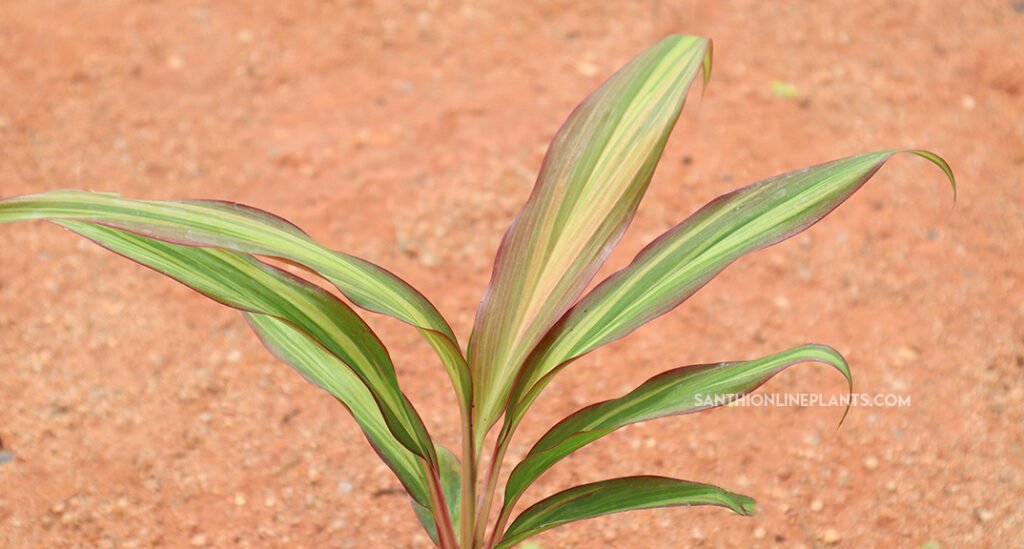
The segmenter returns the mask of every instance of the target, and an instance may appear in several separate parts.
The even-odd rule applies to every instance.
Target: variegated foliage
[[[444,548],[506,548],[538,533],[577,520],[623,511],[665,506],[718,505],[744,515],[754,512],[752,499],[706,484],[649,476],[604,480],[564,490],[539,501],[512,519],[517,501],[542,474],[578,449],[628,424],[703,410],[750,392],[784,369],[799,362],[819,362],[839,370],[853,389],[850,371],[842,355],[825,345],[804,345],[758,359],[682,367],[654,377],[622,397],[585,407],[553,426],[510,473],[496,521],[489,521],[505,451],[521,419],[552,378],[575,360],[678,306],[736,259],[807,229],[845,201],[900,150],[888,150],[849,157],[773,177],[718,197],[647,246],[628,266],[583,293],[636,213],[695,78],[710,78],[711,42],[703,37],[669,36],[637,56],[582,102],[558,131],[545,158],[535,188],[503,238],[466,354],[439,311],[414,288],[380,266],[323,246],[289,222],[261,210],[229,202],[205,200],[169,201],[133,200],[106,193],[55,191],[0,200],[0,223],[47,219],[239,311],[273,354],[342,403],[354,417],[369,442],[409,494],[415,514],[436,543]],[[267,258],[297,265],[331,283],[355,306],[404,321],[420,331],[448,373],[462,418],[462,461],[435,441],[402,390],[388,351],[359,315],[339,298],[319,286],[272,265]],[[485,436],[504,417],[485,475],[479,475]],[[950,166],[932,152],[907,149],[941,168],[956,189]]]

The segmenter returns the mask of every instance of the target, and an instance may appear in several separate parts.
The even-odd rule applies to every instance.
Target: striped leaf
[[[755,360],[686,366],[668,371],[650,379],[623,397],[598,403],[580,410],[569,416],[546,433],[512,472],[506,485],[505,498],[506,512],[510,512],[512,507],[528,486],[558,461],[586,445],[624,426],[653,419],[696,412],[725,404],[751,392],[775,375],[790,366],[801,362],[814,361],[833,366],[845,376],[852,392],[852,378],[846,362],[840,354],[830,347],[822,345],[803,345]]]
[[[260,339],[277,358],[290,365],[313,384],[324,389],[337,398],[351,413],[362,429],[372,447],[398,478],[410,496],[410,502],[419,521],[435,544],[439,544],[437,530],[428,495],[428,488],[423,469],[423,461],[402,446],[390,432],[372,395],[348,367],[307,336],[286,322],[266,315],[243,313]],[[443,446],[435,445],[441,484],[454,530],[458,531],[460,520],[460,463],[453,453]]]
[[[496,549],[507,549],[519,542],[547,530],[572,522],[620,512],[665,507],[701,505],[713,505],[727,508],[738,514],[749,516],[755,512],[754,499],[710,485],[654,476],[637,476],[602,481],[579,486],[560,492],[541,501],[524,511],[508,528]]]
[[[301,265],[327,279],[354,303],[362,308],[391,316],[417,327],[442,359],[464,408],[469,406],[471,389],[467,366],[452,330],[431,303],[412,287],[391,273],[367,261],[325,248],[289,222],[263,211],[236,203],[202,200],[174,201],[151,201],[123,199],[114,194],[77,191],[55,191],[0,200],[0,223],[37,219],[90,221],[127,230],[147,237],[183,245],[222,248],[239,252],[277,257]]]
[[[417,517],[432,540],[438,545],[437,529],[428,495],[428,488],[423,469],[423,461],[400,444],[388,428],[371,393],[367,390],[360,379],[343,363],[307,336],[286,322],[270,316],[251,313],[243,313],[265,346],[279,359],[293,367],[310,382],[334,395],[352,414],[375,451],[395,474],[410,495],[410,502]],[[458,530],[460,519],[460,465],[453,453],[443,446],[436,446],[441,484],[454,529]]]
[[[437,462],[433,444],[419,416],[401,391],[388,353],[372,331],[354,311],[337,298],[320,288],[288,273],[243,254],[220,249],[182,246],[147,238],[119,229],[79,221],[56,222],[106,248],[170,277],[214,300],[240,310],[276,318],[287,322],[308,336],[340,362],[348,367],[372,396],[389,430],[405,448],[433,464]],[[274,351],[284,351],[278,344]]]
[[[267,348],[278,358],[292,367],[311,383],[325,390],[336,398],[349,410],[376,452],[395,474],[415,502],[423,506],[429,506],[428,491],[420,458],[404,447],[390,431],[373,396],[360,378],[353,373],[350,368],[321,346],[287,322],[265,314],[243,313],[252,328]]]
[[[675,308],[739,257],[791,237],[816,223],[849,197],[874,175],[889,158],[901,151],[884,151],[846,158],[780,175],[718,197],[687,219],[658,238],[641,251],[627,267],[606,279],[561,318],[540,343],[523,368],[511,397],[512,411],[507,418],[506,428],[514,428],[527,408],[559,369],[591,350],[627,335],[645,323]],[[947,175],[955,193],[955,180],[946,162],[929,151],[906,151],[925,158],[939,166]]]
[[[581,294],[627,226],[645,192],[692,82],[703,66],[708,77],[710,69],[710,42],[704,38],[672,35],[653,46],[628,63],[576,108],[555,136],[544,161],[534,191],[507,231],[497,254],[491,282],[480,305],[469,351],[475,389],[478,437],[490,427],[502,411],[515,374],[530,350]]]

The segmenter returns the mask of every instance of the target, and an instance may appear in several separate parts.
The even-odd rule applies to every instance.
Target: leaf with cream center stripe
[[[468,409],[471,389],[468,368],[451,328],[432,304],[416,290],[396,276],[376,265],[353,256],[331,250],[319,244],[294,225],[272,214],[236,203],[209,200],[155,201],[125,199],[110,193],[95,193],[68,190],[14,197],[0,200],[0,223],[39,219],[89,221],[123,229],[151,238],[189,246],[222,248],[250,254],[278,257],[303,266],[328,280],[355,304],[365,309],[394,317],[416,327],[441,358],[456,389],[461,407]]]
[[[172,278],[214,300],[240,310],[269,316],[288,322],[349,368],[374,399],[390,431],[405,448],[433,464],[437,463],[433,444],[420,418],[399,388],[394,369],[387,351],[367,325],[343,302],[321,288],[246,255],[222,249],[182,246],[143,237],[127,231],[86,222],[62,221],[57,223],[115,252]]]
[[[664,39],[629,62],[574,110],[552,141],[531,196],[507,230],[496,257],[492,278],[480,305],[469,350],[476,401],[477,443],[503,411],[511,385],[520,365],[547,330],[579,297],[631,220],[647,188],[670,133],[680,113],[691,84],[703,67],[706,80],[710,72],[710,41],[705,38],[675,35]]]
[[[852,391],[852,379],[847,363],[839,353],[828,346],[811,344],[800,346],[755,360],[686,366],[665,372],[650,379],[623,397],[598,403],[580,410],[561,421],[541,438],[512,472],[506,484],[503,514],[507,515],[523,493],[538,477],[563,458],[596,440],[627,425],[670,416],[692,413],[723,405],[755,390],[772,377],[790,366],[802,362],[813,361],[832,366],[846,377]]]
[[[847,199],[878,171],[889,158],[902,151],[883,151],[838,160],[780,175],[718,197],[687,219],[658,238],[641,251],[627,267],[604,280],[559,320],[533,352],[519,375],[510,400],[510,412],[506,420],[506,431],[513,429],[525,411],[555,374],[572,361],[596,348],[625,336],[647,322],[673,309],[702,287],[735,260],[749,253],[784,240],[812,226]],[[927,151],[913,150],[907,152],[926,158],[942,169],[955,189],[953,174],[944,160]]]
[[[638,476],[612,479],[574,487],[544,499],[524,511],[510,526],[495,549],[508,549],[517,543],[547,530],[572,522],[617,513],[636,510],[681,506],[708,505],[724,507],[738,514],[748,516],[754,514],[755,506],[753,499],[711,485],[655,476]]]

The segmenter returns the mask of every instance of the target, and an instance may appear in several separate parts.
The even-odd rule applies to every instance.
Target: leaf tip
[[[713,41],[710,37],[689,35],[678,33],[668,35],[662,42],[670,42],[675,46],[682,46],[688,49],[703,45],[704,53],[700,68],[702,75],[702,98],[711,79],[713,64]]]
[[[837,350],[830,346],[818,344],[817,346],[825,351],[830,356],[831,360],[827,362],[839,371],[844,376],[848,383],[848,396],[845,408],[840,420],[836,428],[838,430],[842,426],[850,411],[853,399],[854,384],[852,374],[848,363],[843,355]]]
[[[711,78],[713,65],[713,40],[710,38],[705,38],[706,42],[706,46],[705,55],[702,64],[702,73],[703,77],[702,82],[702,98],[705,93]]]
[[[955,208],[957,198],[957,186],[954,174],[948,163],[941,157],[933,152],[921,149],[916,149],[905,151],[926,159],[934,164],[944,172],[950,182],[953,193],[953,204]]]
[[[755,500],[747,496],[737,495],[735,499],[737,507],[736,512],[745,516],[754,516],[757,512],[757,505]]]
[[[849,413],[851,406],[850,402],[848,401],[843,414],[838,424],[837,423],[836,431],[838,431],[842,426]],[[852,392],[851,397],[852,399]]]

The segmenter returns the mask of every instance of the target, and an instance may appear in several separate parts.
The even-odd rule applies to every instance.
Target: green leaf
[[[114,194],[77,191],[55,191],[0,200],[0,223],[37,219],[89,221],[122,229],[154,239],[190,246],[223,248],[243,253],[276,257],[304,266],[327,279],[355,304],[365,309],[391,316],[417,327],[441,358],[451,378],[463,407],[469,407],[471,388],[468,369],[452,330],[431,303],[412,287],[391,273],[367,261],[325,248],[289,222],[261,210],[235,203],[204,200],[172,201],[151,201],[123,199]]]
[[[304,334],[286,322],[266,315],[243,313],[261,340],[275,356],[293,367],[310,382],[324,389],[337,398],[352,414],[375,451],[399,479],[410,497],[410,503],[420,523],[434,542],[438,544],[437,531],[428,495],[429,491],[423,468],[423,461],[400,444],[388,428],[371,393],[367,390],[360,379],[344,364]],[[436,445],[442,490],[456,532],[460,523],[460,463],[453,453],[443,446]]]
[[[461,465],[457,457],[444,446],[436,446],[439,459],[441,488],[446,500],[446,505],[450,514],[454,531],[458,532],[461,525]],[[440,545],[434,520],[429,508],[413,499],[411,504],[416,515],[425,531],[436,545]]]
[[[422,505],[429,505],[428,490],[423,474],[422,461],[399,442],[390,431],[373,396],[360,378],[353,373],[350,368],[302,332],[285,321],[263,314],[243,313],[250,325],[267,348],[278,358],[292,367],[311,383],[325,390],[339,400],[350,412],[363,431],[370,444],[381,458],[396,475],[414,501]]]
[[[433,444],[419,416],[401,391],[388,353],[376,336],[355,312],[336,297],[318,287],[277,268],[258,261],[247,255],[220,249],[183,246],[155,240],[110,227],[77,221],[59,221],[57,223],[117,253],[168,276],[218,302],[243,311],[265,315],[286,321],[315,341],[354,373],[373,397],[390,430],[404,447],[431,463],[437,463]]]
[[[575,521],[626,511],[676,506],[707,505],[722,506],[742,515],[753,515],[755,508],[754,501],[749,497],[733,493],[711,485],[653,476],[637,476],[602,481],[575,487],[547,498],[528,508],[509,526],[496,549],[506,549],[523,540],[550,529]]]
[[[701,68],[710,66],[710,42],[705,38],[675,35],[664,39],[628,63],[576,108],[553,139],[531,197],[509,227],[499,248],[491,281],[480,306],[469,351],[476,400],[476,426],[479,439],[501,414],[515,374],[527,355],[554,322],[570,307],[583,291],[626,228],[646,190],[672,128],[682,108],[689,87]]]
[[[804,361],[814,361],[833,366],[846,377],[852,392],[852,379],[847,363],[839,353],[829,346],[811,344],[800,346],[755,360],[686,366],[665,372],[648,380],[625,396],[595,404],[577,411],[560,422],[543,436],[511,474],[506,485],[504,505],[510,508],[537,478],[560,460],[588,444],[626,425],[669,416],[691,413],[723,405],[753,391],[772,377],[790,366]]]
[[[702,287],[726,267],[741,256],[789,238],[816,223],[860,188],[892,156],[901,151],[884,151],[842,159],[780,175],[718,197],[687,219],[652,242],[624,269],[606,279],[576,305],[550,330],[523,367],[511,397],[512,411],[507,418],[506,428],[516,425],[524,412],[559,369],[595,348],[625,336],[645,323],[673,309]],[[955,193],[955,180],[946,162],[928,151],[907,151],[930,160],[946,173]]]

